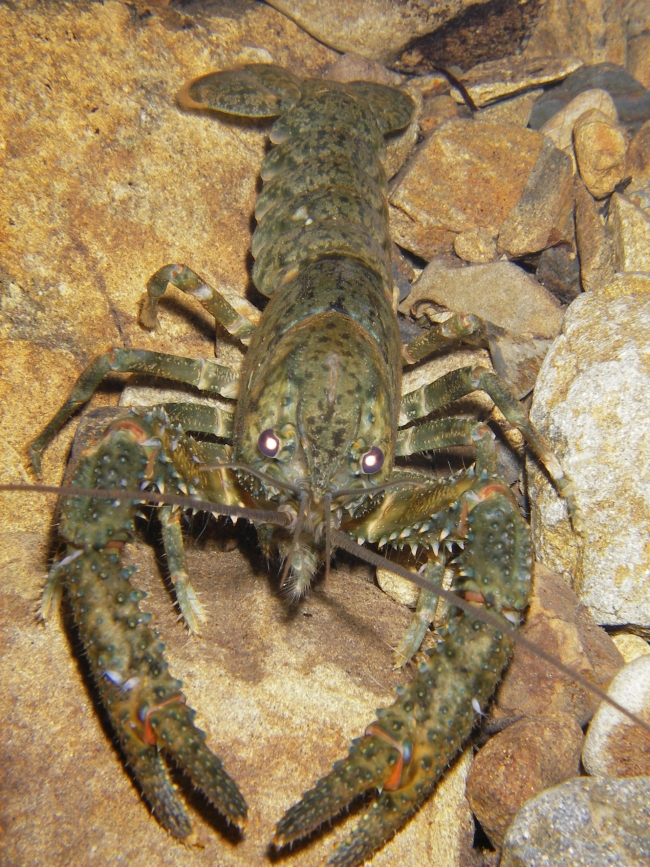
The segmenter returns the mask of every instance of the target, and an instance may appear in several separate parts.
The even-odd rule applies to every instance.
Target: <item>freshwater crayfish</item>
[[[301,839],[368,789],[381,791],[353,834],[334,853],[330,864],[358,865],[392,836],[431,791],[495,688],[511,649],[504,629],[526,608],[532,561],[529,533],[511,493],[497,475],[492,431],[482,423],[451,418],[404,427],[476,389],[486,389],[509,421],[518,427],[561,491],[570,496],[570,487],[559,465],[516,402],[495,376],[482,368],[461,369],[400,399],[401,350],[390,264],[382,154],[384,133],[404,127],[411,119],[412,103],[404,93],[380,85],[302,80],[277,67],[258,65],[202,77],[183,88],[180,101],[187,107],[255,117],[279,117],[270,134],[274,145],[261,170],[266,184],[255,208],[259,224],[253,239],[254,281],[271,300],[258,327],[245,319],[186,265],[166,265],[151,278],[142,321],[153,327],[156,304],[170,283],[198,299],[232,335],[250,344],[242,377],[215,362],[120,349],[99,358],[82,374],[69,400],[30,447],[34,465],[60,426],[88,398],[108,371],[146,372],[238,400],[235,414],[190,404],[121,413],[81,457],[70,483],[79,488],[155,490],[207,500],[216,514],[243,515],[261,523],[258,534],[263,551],[281,553],[286,590],[299,598],[342,539],[418,550],[426,581],[438,583],[446,566],[455,570],[454,590],[475,605],[486,605],[502,620],[503,633],[461,612],[452,617],[437,647],[391,707],[382,711],[342,762],[283,817],[276,830],[277,847]],[[137,503],[78,494],[64,499],[59,530],[69,549],[51,571],[45,597],[64,581],[101,697],[131,768],[159,821],[176,837],[191,837],[190,821],[167,775],[159,750],[167,751],[224,816],[241,829],[248,811],[239,789],[207,747],[175,679],[168,673],[160,644],[138,605],[141,594],[131,587],[118,555],[132,535]],[[167,561],[181,611],[190,631],[198,631],[203,615],[185,566],[179,507],[166,502],[159,510]],[[419,469],[395,465],[395,458],[459,445],[476,447],[476,465],[442,481]],[[404,356],[411,362],[472,332],[473,322],[459,314],[407,346]],[[425,589],[399,652],[407,660],[418,650],[432,615],[436,592]],[[224,443],[195,439],[190,433],[208,434]]]

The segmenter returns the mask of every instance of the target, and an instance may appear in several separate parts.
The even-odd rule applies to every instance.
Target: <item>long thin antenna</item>
[[[362,559],[372,565],[392,572],[424,589],[431,591],[471,616],[483,621],[556,668],[602,700],[606,702],[650,734],[650,724],[646,722],[611,698],[601,689],[586,679],[583,675],[564,664],[489,612],[470,603],[460,596],[439,586],[370,550],[360,546],[346,534],[338,530],[332,530],[332,540],[335,545]]]

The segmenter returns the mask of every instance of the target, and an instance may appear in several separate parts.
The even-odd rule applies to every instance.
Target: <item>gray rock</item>
[[[577,171],[577,163],[575,157],[573,135],[574,126],[582,115],[592,109],[597,109],[614,122],[618,122],[618,117],[614,103],[610,95],[605,90],[596,88],[581,93],[569,102],[566,106],[551,117],[542,127],[540,131],[552,140],[556,147],[568,154],[571,158],[574,170]]]
[[[530,415],[572,480],[584,527],[580,541],[575,537],[567,516],[565,503],[531,460],[528,475],[534,545],[538,559],[559,572],[570,572],[574,589],[600,624],[650,623],[650,552],[646,543],[650,533],[650,493],[644,468],[650,459],[647,420],[650,416],[650,373],[647,362],[647,348],[650,343],[650,278],[643,275],[619,275],[602,290],[582,294],[572,303],[566,314],[562,333],[546,357],[537,382]]]
[[[627,68],[631,75],[645,87],[650,87],[650,32],[644,32],[628,41],[628,47]]]
[[[650,734],[610,705],[602,702],[589,726],[582,754],[582,761],[587,772],[593,776],[608,776],[625,777],[650,775]],[[645,720],[650,720],[650,654],[645,653],[629,663],[616,674],[607,691],[608,696]]]
[[[596,88],[606,90],[614,101],[620,122],[625,125],[629,132],[635,132],[650,116],[650,92],[637,81],[623,68],[613,63],[606,62],[583,67],[567,77],[562,84],[546,92],[536,103],[531,114],[530,125],[533,129],[539,129],[554,115],[563,108],[575,97],[584,91]]]
[[[610,242],[606,235],[604,219],[595,201],[580,179],[577,177],[575,185],[575,223],[576,241],[580,267],[580,280],[584,291],[601,289],[614,277],[614,269]]]
[[[650,863],[650,777],[640,777],[632,779],[597,778],[578,778],[546,791],[525,805],[516,816],[505,838],[501,867],[622,867],[639,867]]]
[[[569,303],[580,294],[580,263],[576,253],[569,244],[562,244],[543,251],[540,257],[536,273],[537,280],[563,303]]]

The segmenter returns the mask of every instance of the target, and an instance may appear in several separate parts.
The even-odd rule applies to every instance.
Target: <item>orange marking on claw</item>
[[[469,602],[483,603],[487,602],[485,598],[480,592],[476,591],[466,591],[464,594],[465,600]]]
[[[377,725],[370,725],[365,732],[365,736],[376,736],[381,738],[386,741],[397,750],[399,754],[399,758],[385,783],[383,787],[385,791],[393,791],[399,788],[404,767],[403,745],[393,739]]]
[[[185,703],[185,698],[183,694],[179,693],[152,707],[147,710],[144,721],[143,740],[147,745],[154,746],[157,744],[157,738],[150,721],[150,715],[175,702]]]
[[[106,543],[105,548],[115,548],[119,550],[124,546],[125,542],[118,540],[111,540]]]
[[[142,427],[133,421],[127,419],[114,423],[109,429],[109,433],[111,433],[115,430],[126,430],[132,433],[139,443],[149,438],[148,435]]]
[[[495,493],[506,494],[509,498],[513,495],[509,488],[502,484],[496,483],[491,483],[478,491],[476,495],[480,501],[484,501]]]

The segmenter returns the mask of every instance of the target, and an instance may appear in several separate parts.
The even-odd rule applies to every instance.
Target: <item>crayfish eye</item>
[[[371,474],[379,471],[383,465],[385,457],[383,451],[377,446],[372,446],[371,449],[364,454],[361,459],[361,467],[363,472],[367,474]]]
[[[265,429],[260,435],[258,439],[258,448],[263,454],[269,457],[275,457],[280,449],[280,441],[273,429]]]

